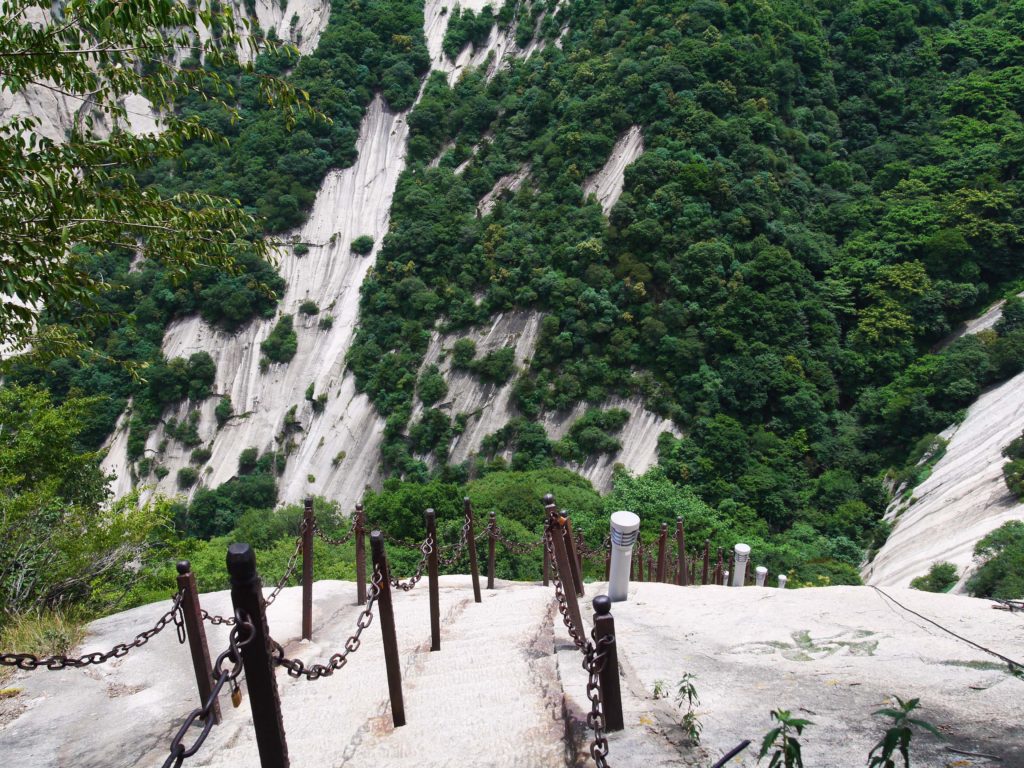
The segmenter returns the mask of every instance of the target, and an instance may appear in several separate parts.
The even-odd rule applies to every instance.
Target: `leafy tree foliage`
[[[975,573],[968,581],[967,588],[972,596],[1007,599],[1024,599],[1024,521],[1009,521],[980,540],[975,547],[975,557],[981,559],[981,565]]]
[[[0,281],[0,291],[6,298],[0,316],[0,343],[19,351],[31,345],[47,356],[81,352],[83,343],[74,331],[100,328],[106,320],[97,297],[108,284],[88,266],[90,253],[115,248],[137,249],[178,278],[203,264],[229,270],[242,252],[267,255],[269,244],[250,237],[257,222],[228,195],[216,199],[205,191],[180,190],[170,193],[142,185],[138,177],[157,162],[174,163],[186,142],[207,143],[218,134],[194,115],[174,112],[172,106],[185,99],[203,100],[229,120],[239,115],[228,84],[216,69],[229,64],[255,81],[253,67],[238,65],[234,49],[240,44],[242,27],[227,8],[218,4],[202,6],[181,2],[112,4],[70,0],[57,10],[27,0],[7,3],[0,21],[0,57],[5,89],[17,93],[33,89],[48,91],[88,105],[65,137],[46,136],[38,118],[10,115],[0,127],[0,195],[7,203],[0,212],[0,251],[7,257]],[[124,129],[128,116],[123,100],[134,93],[144,96],[161,115],[161,132],[137,136]],[[259,77],[261,89],[279,108],[282,122],[294,121],[301,94],[279,78]],[[181,48],[203,57],[209,66],[178,69],[172,64]],[[66,323],[37,325],[44,310],[65,316]],[[219,31],[199,45],[200,26]],[[262,47],[272,52],[275,47],[263,40]]]
[[[927,574],[912,580],[910,586],[915,589],[932,592],[945,592],[957,582],[959,578],[956,565],[946,562],[937,562],[932,564]]]
[[[297,350],[297,338],[293,325],[293,316],[284,314],[279,320],[266,339],[260,345],[261,350],[266,359],[275,362],[286,363],[293,358]]]

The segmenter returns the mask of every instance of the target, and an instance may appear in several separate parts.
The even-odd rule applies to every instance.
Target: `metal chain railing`
[[[124,658],[132,649],[141,647],[158,634],[170,623],[175,625],[179,642],[184,644],[186,640],[183,612],[181,608],[182,592],[174,594],[172,608],[157,620],[153,627],[140,633],[129,643],[119,643],[109,651],[88,653],[78,657],[69,657],[65,655],[54,655],[41,657],[28,653],[0,653],[0,666],[8,666],[30,671],[42,668],[49,670],[62,670],[68,668],[80,668],[104,663],[113,658]]]
[[[510,538],[503,533],[499,525],[495,523],[493,527],[494,533],[496,540],[502,543],[507,550],[512,554],[522,555],[531,553],[545,545],[545,536],[534,542],[521,542]],[[486,533],[490,530],[490,522],[483,532]]]
[[[162,768],[180,768],[184,760],[196,754],[205,741],[216,721],[214,714],[215,703],[224,685],[229,682],[234,689],[237,685],[236,681],[243,669],[241,653],[241,648],[251,641],[255,633],[255,629],[249,618],[236,611],[227,649],[219,655],[213,667],[212,674],[215,681],[210,694],[200,707],[193,710],[187,717],[171,741],[169,754]],[[181,742],[197,720],[203,720],[202,728],[191,745],[187,747]],[[225,669],[224,665],[227,660],[231,661],[231,669]]]
[[[585,540],[581,540],[582,544],[578,547],[580,554],[584,559],[591,560],[603,560],[610,545],[610,535],[606,535],[599,548],[591,548],[585,544]]]
[[[381,590],[382,576],[379,568],[375,568],[369,585],[366,606],[357,619],[355,632],[345,642],[344,651],[333,654],[325,664],[316,664],[306,665],[302,660],[285,658],[283,647],[277,642],[272,640],[273,646],[272,657],[275,665],[284,667],[290,676],[297,678],[304,677],[309,681],[327,677],[344,667],[348,661],[348,656],[358,650],[361,644],[360,637],[364,629],[371,625],[373,617],[373,609]]]
[[[552,580],[554,584],[558,609],[571,638],[577,648],[584,655],[582,666],[588,673],[587,696],[591,703],[591,709],[586,721],[594,734],[590,747],[590,753],[594,760],[597,768],[610,768],[607,760],[609,749],[606,736],[600,675],[606,658],[604,648],[614,642],[614,638],[608,636],[598,639],[591,631],[591,640],[586,640],[583,627],[576,627],[569,614],[563,585],[559,575],[550,530],[547,530],[543,541],[552,565]]]
[[[420,545],[421,557],[417,565],[414,575],[404,582],[395,577],[390,577],[390,585],[394,588],[407,592],[413,589],[421,579],[429,557],[433,550],[433,539],[429,534]]]
[[[295,548],[288,560],[284,574],[276,583],[271,593],[264,601],[265,608],[273,604],[294,574],[298,564],[298,559],[302,549],[302,537],[300,528],[300,534],[296,541]],[[235,617],[227,617],[211,614],[201,607],[200,614],[202,619],[213,625],[220,625],[233,626],[237,623]]]
[[[317,522],[314,522],[314,535],[326,543],[332,546],[343,546],[353,539],[355,531],[355,525],[356,521],[354,515],[350,520],[350,524],[348,530],[339,538],[332,538],[326,534]]]
[[[439,565],[442,567],[450,567],[456,563],[461,557],[469,541],[470,519],[469,515],[466,515],[461,530],[459,541],[457,542],[449,555],[439,557]],[[438,549],[440,554],[440,545]]]
[[[296,541],[295,547],[288,561],[285,571],[283,575],[276,584],[270,595],[264,600],[264,606],[269,607],[277,598],[295,571],[298,564],[298,558],[302,551],[302,534],[306,525],[304,523],[300,528],[300,533]]]

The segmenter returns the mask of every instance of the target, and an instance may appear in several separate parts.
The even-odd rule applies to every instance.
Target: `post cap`
[[[553,494],[549,493],[545,494],[542,500],[545,506],[549,506],[555,504],[555,498]]]
[[[754,571],[758,574],[767,574],[767,568],[764,566],[757,566]]]
[[[751,547],[749,545],[741,543],[737,543],[734,548],[735,554],[741,556],[749,556],[751,551]]]
[[[490,518],[492,518],[492,519],[496,517],[496,512],[492,510],[489,514]]]
[[[384,551],[384,539],[381,530],[371,530],[370,537],[371,550],[375,553]]]
[[[226,556],[226,563],[232,581],[246,581],[256,576],[256,563],[255,554],[248,543],[234,543],[229,545]]]
[[[177,571],[180,575],[184,575],[190,572],[190,562],[187,560],[182,560],[177,562],[176,567]]]
[[[612,603],[612,599],[607,595],[603,594],[595,597],[593,601],[593,606],[595,614],[602,616],[610,614]]]
[[[308,496],[304,498],[304,506],[307,508],[312,508],[313,504],[313,500],[312,497]]]
[[[632,512],[623,510],[612,513],[610,522],[612,529],[622,534],[631,533],[638,530],[641,522],[639,516]]]
[[[436,517],[436,513],[434,509],[432,508],[427,508],[424,513],[426,518],[431,518]]]
[[[667,524],[668,523],[664,522],[661,525],[662,532],[667,531]]]

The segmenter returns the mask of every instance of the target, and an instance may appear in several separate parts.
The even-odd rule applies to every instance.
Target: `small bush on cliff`
[[[374,245],[374,238],[368,235],[362,235],[353,240],[350,247],[353,252],[360,255],[366,255],[370,253]]]
[[[1018,599],[1024,597],[1024,521],[1009,521],[980,540],[975,547],[975,556],[982,560],[982,564],[968,582],[967,587],[969,593],[976,597],[1008,599]]]
[[[911,582],[910,586],[915,589],[932,592],[947,592],[958,580],[957,566],[948,562],[937,562],[932,564],[927,575],[915,578]]]
[[[288,362],[293,358],[297,350],[297,339],[293,325],[293,319],[291,315],[283,315],[265,341],[261,342],[261,349],[266,359],[275,362]]]

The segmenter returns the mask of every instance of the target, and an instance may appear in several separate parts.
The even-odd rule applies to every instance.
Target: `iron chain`
[[[612,637],[597,638],[592,630],[589,642],[585,637],[583,628],[575,626],[569,615],[564,589],[557,568],[557,560],[554,555],[551,530],[549,525],[545,532],[544,542],[552,567],[552,580],[554,584],[558,609],[576,647],[584,655],[582,666],[588,673],[587,696],[591,703],[591,710],[587,717],[587,725],[595,732],[590,747],[590,753],[594,760],[597,768],[610,768],[607,760],[609,749],[605,732],[605,724],[603,706],[603,695],[600,682],[600,674],[603,669],[606,657],[605,647],[615,642]]]
[[[170,752],[162,768],[179,768],[185,759],[196,754],[206,739],[215,723],[214,708],[218,697],[225,684],[236,680],[243,670],[241,648],[251,641],[255,633],[255,628],[249,619],[236,610],[233,626],[229,635],[229,647],[219,655],[212,670],[214,684],[210,694],[201,706],[190,713],[172,740],[170,746]],[[186,747],[181,742],[198,719],[203,721],[202,729],[190,747]],[[231,661],[231,669],[225,669],[224,665],[227,660]]]
[[[325,533],[318,523],[314,522],[313,534],[326,543],[332,546],[343,546],[353,539],[355,531],[355,518],[353,515],[348,530],[339,538],[332,538]]]
[[[302,534],[306,524],[303,522],[294,550],[289,559],[284,574],[275,586],[271,593],[264,602],[264,607],[269,607],[277,598],[291,577],[294,573],[298,563],[298,558],[302,551],[303,541]]]
[[[520,555],[528,554],[545,545],[545,536],[542,536],[540,540],[531,543],[519,542],[504,535],[500,527],[495,523],[493,527],[494,534],[497,541],[501,542],[510,553]],[[491,528],[490,522],[485,532]]]
[[[433,538],[428,534],[427,538],[420,544],[421,557],[413,576],[409,580],[404,582],[395,577],[390,577],[390,585],[394,588],[407,592],[413,589],[421,579],[429,557],[433,552]]]
[[[443,567],[449,567],[454,565],[461,557],[469,541],[470,521],[470,516],[467,514],[464,518],[464,522],[461,529],[460,538],[450,554],[447,556],[439,558],[439,565]],[[440,546],[438,550],[440,553]]]
[[[63,655],[54,655],[41,658],[29,653],[8,653],[0,654],[0,666],[8,666],[30,671],[42,668],[53,671],[69,668],[81,668],[104,663],[113,658],[124,658],[132,649],[141,647],[158,634],[169,624],[175,624],[179,642],[185,643],[184,617],[181,608],[182,592],[174,594],[172,608],[159,619],[153,627],[140,633],[129,643],[119,643],[109,651],[88,653],[78,657],[70,657]]]
[[[300,533],[294,550],[288,561],[285,572],[275,585],[271,593],[264,601],[264,608],[269,607],[277,598],[295,572],[298,562],[298,557],[301,553],[302,547],[302,537]],[[213,625],[235,626],[236,618],[211,614],[201,607],[200,614],[202,619]]]
[[[272,657],[275,665],[284,667],[290,676],[297,678],[304,677],[311,681],[330,676],[347,664],[348,656],[358,650],[361,644],[361,633],[372,624],[374,605],[380,593],[382,578],[380,570],[375,568],[368,590],[366,606],[357,619],[355,632],[345,642],[344,651],[333,654],[325,664],[312,664],[308,666],[300,660],[285,658],[283,647],[277,642],[272,640],[273,646]]]

